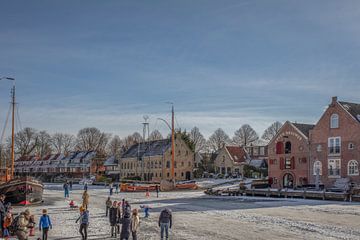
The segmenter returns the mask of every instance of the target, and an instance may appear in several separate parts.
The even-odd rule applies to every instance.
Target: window
[[[181,177],[184,177],[184,172],[181,172]]]
[[[328,141],[329,154],[340,154],[341,144],[341,138],[339,137],[331,137],[333,138],[329,138]]]
[[[319,146],[318,144],[316,148],[317,152],[321,152],[322,150],[322,145],[320,143]]]
[[[329,171],[328,175],[331,176],[340,176],[340,171],[341,167],[340,163],[340,159],[329,159],[328,162],[329,169],[327,170]]]
[[[322,175],[322,164],[321,162],[317,160],[317,161],[314,162],[313,171],[313,175],[317,175],[317,171],[319,171],[319,175]]]
[[[291,169],[291,159],[290,158],[286,158],[285,163],[285,169]]]
[[[283,154],[284,152],[284,146],[282,142],[278,142],[276,145],[276,154]]]
[[[332,114],[330,120],[330,128],[339,128],[339,118],[338,114]]]
[[[291,152],[291,142],[289,141],[288,140],[285,144],[285,154],[290,154]]]
[[[177,168],[177,162],[175,160],[174,165],[174,167]]]
[[[348,145],[348,149],[351,150],[355,149],[354,148],[354,144],[353,143],[349,143]]]
[[[359,175],[358,166],[358,162],[355,160],[351,160],[350,162],[349,160],[348,167],[348,175]]]
[[[183,167],[184,166],[184,162],[181,162],[181,166]]]
[[[167,176],[168,177],[170,177],[170,173],[168,171]]]
[[[166,164],[166,168],[170,168],[170,161],[167,161]]]
[[[260,155],[263,156],[265,155],[265,147],[260,147]]]

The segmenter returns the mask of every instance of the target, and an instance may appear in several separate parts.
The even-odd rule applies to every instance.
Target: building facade
[[[359,172],[360,150],[360,104],[338,101],[337,97],[333,97],[331,102],[311,133],[311,166],[310,174],[312,183],[316,181],[316,177],[320,179],[321,183],[328,187],[334,186],[338,182],[351,182],[359,184],[360,182]]]
[[[268,146],[269,151],[268,170],[269,180],[272,187],[277,188],[282,188],[286,187],[291,188],[307,185],[309,181],[308,175],[309,171],[309,161],[310,147],[309,134],[310,130],[314,128],[314,125],[308,124],[290,123],[292,122],[286,121],[277,134],[270,142]]]
[[[120,176],[122,179],[131,178],[139,178],[148,181],[154,181],[158,182],[163,179],[170,180],[172,179],[171,172],[171,139],[162,139],[164,140],[159,140],[144,142],[131,146],[122,156],[119,162]],[[179,137],[175,137],[175,163],[174,167],[176,180],[189,180],[193,178],[194,160],[194,153],[184,141]]]
[[[247,153],[243,147],[237,146],[225,146],[221,149],[220,149],[214,163],[216,173],[228,176],[234,175],[243,176],[243,169],[249,159],[249,157]]]

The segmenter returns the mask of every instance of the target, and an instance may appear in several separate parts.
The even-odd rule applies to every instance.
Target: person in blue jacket
[[[39,224],[39,231],[43,230],[42,231],[42,240],[47,240],[48,238],[48,234],[49,228],[52,229],[52,224],[49,215],[47,215],[47,211],[48,210],[44,209],[42,211],[43,214],[40,219]]]

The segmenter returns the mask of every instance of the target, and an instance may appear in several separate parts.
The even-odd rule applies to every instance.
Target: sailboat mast
[[[14,171],[15,153],[14,145],[15,135],[15,85],[14,83],[12,90],[12,127],[11,144],[11,180],[14,176]]]

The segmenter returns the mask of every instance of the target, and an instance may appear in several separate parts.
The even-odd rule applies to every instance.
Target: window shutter
[[[283,165],[285,165],[284,158],[280,158],[280,170],[284,170],[285,166]]]
[[[291,159],[291,169],[295,169],[295,159],[293,156]]]

